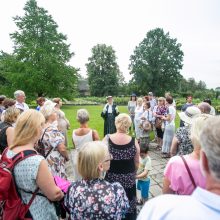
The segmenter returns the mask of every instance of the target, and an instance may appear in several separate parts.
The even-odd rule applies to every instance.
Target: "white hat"
[[[193,119],[200,115],[201,113],[200,109],[198,107],[194,106],[192,106],[188,107],[185,111],[186,112],[182,112],[178,113],[181,120],[185,122],[186,123],[191,125],[193,121]]]
[[[44,106],[52,106],[54,108],[57,104],[57,103],[50,101],[52,100],[47,100],[44,104]]]

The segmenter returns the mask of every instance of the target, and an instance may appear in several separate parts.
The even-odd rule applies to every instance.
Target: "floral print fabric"
[[[177,154],[180,155],[184,155],[192,153],[193,149],[193,147],[190,137],[190,128],[188,127],[181,127],[177,129],[176,133],[176,137],[178,140],[179,146],[178,144]]]
[[[66,196],[65,195],[64,203],[67,208],[70,212],[70,219],[85,220],[89,220],[98,219],[100,220],[121,219],[129,208],[128,200],[126,196],[125,192],[123,188],[119,183],[115,183],[111,184],[103,179],[97,179],[88,181],[84,180],[74,182],[70,187]]]
[[[47,154],[52,147],[53,149],[47,157],[46,159],[48,163],[51,170],[53,176],[58,176],[65,179],[67,178],[65,171],[65,158],[60,154],[58,150],[58,146],[62,143],[64,143],[65,139],[62,133],[58,130],[56,126],[50,125],[46,130],[43,136],[43,138],[42,142],[45,149],[45,154]]]

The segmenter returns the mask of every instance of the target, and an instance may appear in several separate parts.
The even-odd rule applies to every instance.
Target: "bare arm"
[[[58,201],[62,199],[64,195],[62,191],[57,187],[55,183],[52,175],[48,168],[48,165],[46,161],[44,160],[42,160],[40,164],[36,180],[38,186],[42,191],[45,196],[51,201]]]
[[[100,140],[98,132],[95,130],[93,130],[93,141],[97,141]]]
[[[177,138],[175,137],[177,136],[174,136],[172,141],[170,153],[171,153],[171,157],[172,156],[176,155],[177,151],[177,148],[179,143]]]
[[[135,165],[136,171],[138,169],[139,165],[140,152],[140,148],[137,140],[135,139],[136,154],[134,159],[135,163]]]
[[[163,194],[174,194],[174,192],[171,188],[170,190],[170,182],[168,178],[166,177],[164,177],[163,182],[163,190],[162,188]]]
[[[139,179],[146,178],[148,174],[148,170],[144,170],[143,172],[137,175],[136,174],[136,179]]]
[[[58,149],[59,153],[66,159],[67,162],[69,160],[68,151],[67,153],[66,146],[65,147],[64,143],[61,143],[58,145]]]
[[[7,142],[8,146],[11,146],[13,144],[14,132],[14,128],[13,127],[9,127],[8,129],[7,127],[6,134],[7,138]]]

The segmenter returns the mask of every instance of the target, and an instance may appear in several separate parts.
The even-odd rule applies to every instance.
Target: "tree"
[[[24,90],[28,95],[37,96],[52,96],[50,97],[60,96],[68,98],[72,96],[76,88],[77,72],[75,68],[66,64],[74,54],[70,52],[70,45],[66,44],[67,37],[57,30],[58,26],[46,10],[38,6],[36,0],[29,0],[25,5],[24,9],[25,13],[23,17],[17,16],[14,19],[16,25],[19,30],[11,34],[11,37],[14,42],[14,50],[13,54],[16,58],[16,62],[11,63],[12,70],[9,71],[10,75],[8,78],[13,81],[15,88]]]
[[[87,60],[90,61],[86,64],[89,84],[90,88],[91,95],[96,96],[117,95],[119,82],[120,73],[118,65],[116,61],[116,57],[115,52],[111,46],[107,46],[104,44],[98,44],[92,48],[92,56]]]
[[[147,91],[154,91],[158,95],[164,95],[164,91],[168,91],[175,92],[179,87],[179,81],[182,77],[179,71],[182,69],[183,53],[180,48],[181,48],[181,44],[177,43],[177,39],[170,38],[169,33],[164,33],[163,29],[157,28],[156,29],[149,31],[143,41],[135,48],[134,53],[130,58],[131,63],[130,63],[129,67],[131,71],[130,73],[133,77],[135,82],[139,87],[143,95]]]

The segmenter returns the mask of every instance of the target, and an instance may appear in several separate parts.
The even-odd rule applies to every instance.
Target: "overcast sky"
[[[196,81],[204,80],[208,88],[215,88],[220,86],[220,0],[121,0],[38,0],[38,5],[47,9],[59,26],[59,31],[67,35],[68,39],[68,43],[71,43],[71,50],[76,54],[71,60],[71,64],[81,69],[81,74],[85,76],[86,72],[85,64],[91,54],[91,48],[98,43],[104,43],[108,45],[112,45],[116,53],[118,64],[127,81],[130,77],[128,68],[130,55],[132,54],[135,48],[144,38],[149,30],[159,27],[164,29],[165,32],[169,32],[172,38],[177,38],[178,42],[182,44],[182,49],[184,53],[184,65],[181,73],[185,78],[194,77]],[[11,53],[13,44],[8,34],[17,30],[12,17],[18,15],[23,15],[23,8],[26,0],[0,0],[0,50]]]

